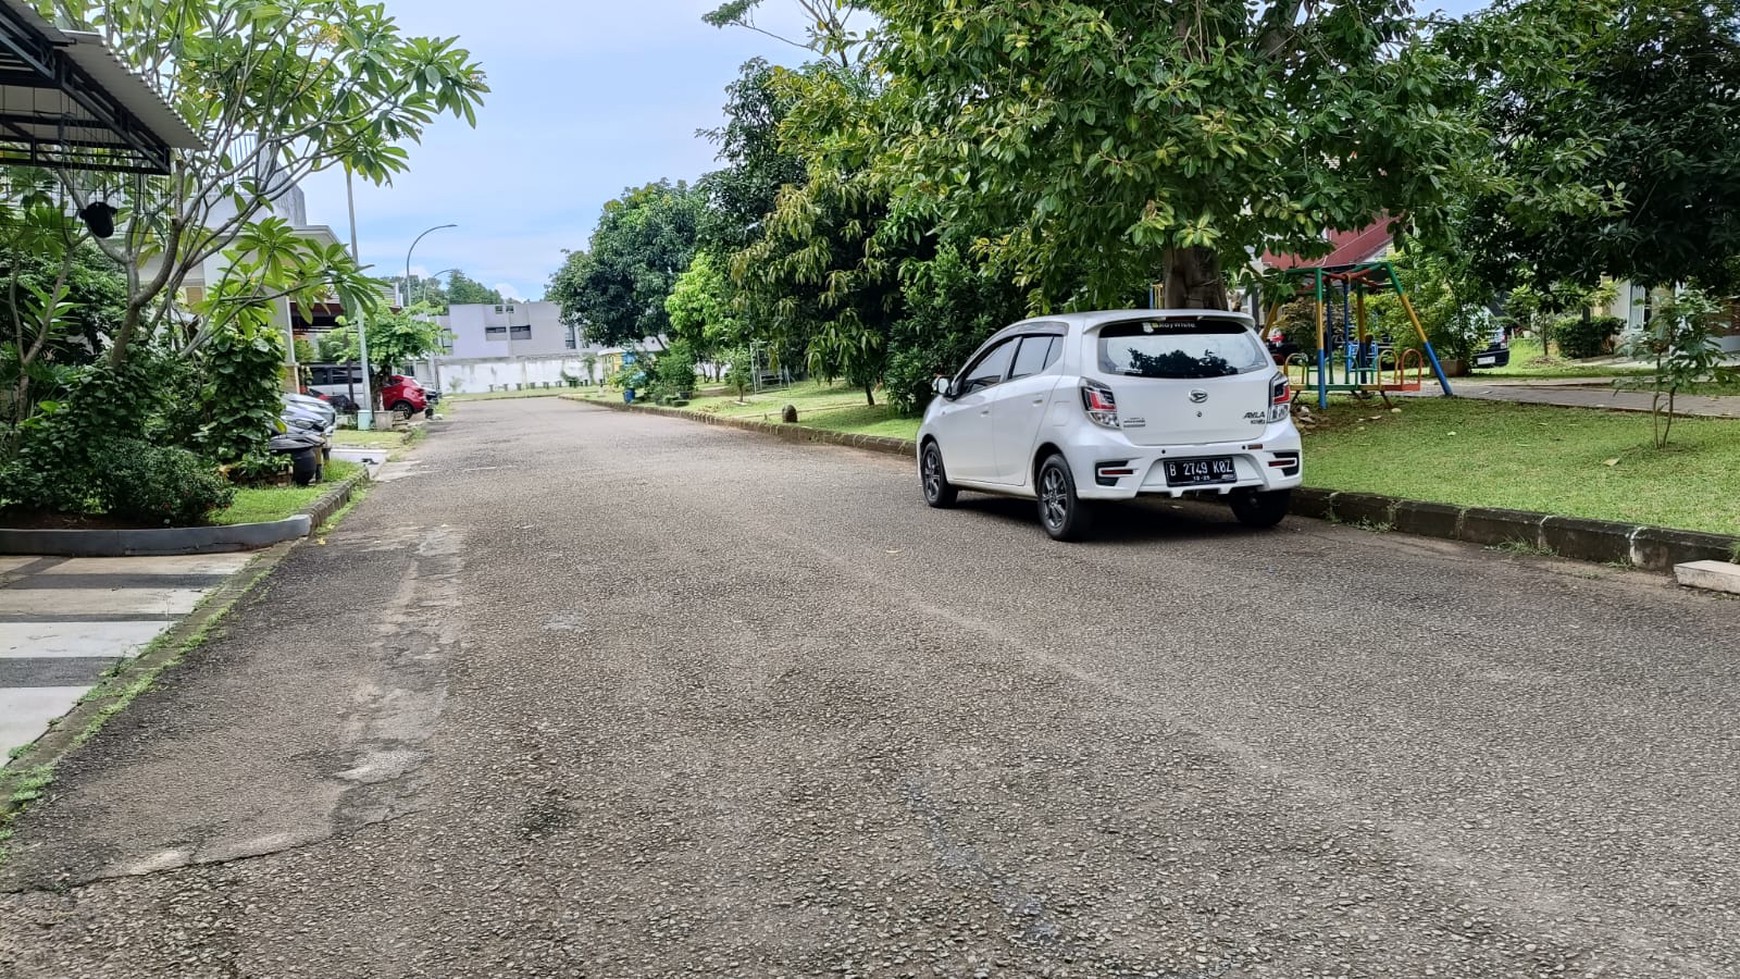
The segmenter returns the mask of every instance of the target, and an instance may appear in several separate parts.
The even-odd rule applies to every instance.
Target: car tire
[[[1079,541],[1085,537],[1091,526],[1093,516],[1090,504],[1079,498],[1068,462],[1061,454],[1053,454],[1045,459],[1040,467],[1036,481],[1038,511],[1041,524],[1049,536],[1058,541]]]
[[[932,508],[948,508],[954,505],[958,496],[958,489],[948,482],[946,471],[939,447],[935,441],[926,441],[921,455],[920,464],[921,486],[925,501]]]
[[[1271,528],[1279,524],[1289,512],[1291,490],[1260,492],[1247,490],[1230,494],[1229,503],[1236,518],[1245,526],[1261,529]]]
[[[415,411],[411,403],[407,400],[402,400],[393,404],[391,411],[398,413],[402,413],[408,417],[414,415]]]

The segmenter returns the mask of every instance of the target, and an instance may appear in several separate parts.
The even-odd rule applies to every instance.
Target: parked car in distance
[[[354,411],[356,403],[361,400],[364,384],[361,367],[353,364],[305,364],[309,380],[304,391],[347,411]],[[388,377],[387,382],[377,393],[380,405],[386,410],[414,414],[424,412],[439,399],[439,394],[425,390],[413,375],[394,373]]]
[[[430,404],[427,393],[414,376],[399,374],[389,375],[388,382],[380,391],[380,403],[388,410],[412,415],[426,411]]]
[[[1225,500],[1241,523],[1270,528],[1286,516],[1291,490],[1301,482],[1301,438],[1291,419],[1289,385],[1245,314],[1201,310],[1119,310],[1056,315],[1022,321],[993,334],[953,378],[939,378],[918,435],[918,459],[924,499],[933,507],[951,506],[961,488],[1037,500],[1041,526],[1056,540],[1079,540],[1090,527],[1093,501],[1130,499],[1140,494]]]

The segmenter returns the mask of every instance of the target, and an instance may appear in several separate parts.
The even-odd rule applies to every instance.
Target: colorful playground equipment
[[[1384,260],[1333,266],[1286,269],[1282,280],[1292,285],[1296,296],[1310,293],[1315,299],[1316,347],[1309,357],[1302,353],[1290,354],[1284,367],[1296,393],[1316,389],[1319,407],[1327,407],[1330,392],[1349,392],[1361,397],[1376,393],[1388,400],[1387,393],[1421,391],[1428,363],[1445,396],[1454,396],[1450,383],[1392,263]],[[1421,342],[1421,349],[1406,349],[1398,355],[1389,346],[1380,344],[1369,328],[1365,298],[1372,293],[1394,293]]]

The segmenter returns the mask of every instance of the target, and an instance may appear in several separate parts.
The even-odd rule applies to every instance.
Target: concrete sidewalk
[[[252,553],[166,557],[91,558],[73,559],[21,556],[0,558],[0,753],[29,744],[84,696],[113,664],[137,653],[172,623],[193,610],[206,595],[252,559]]]
[[[1568,379],[1517,381],[1477,378],[1456,378],[1451,381],[1455,395],[1474,399],[1634,412],[1650,412],[1652,395],[1645,391],[1616,390],[1609,379]],[[1740,396],[1679,395],[1674,403],[1677,415],[1727,418],[1740,418]],[[1435,385],[1429,385],[1411,397],[1436,397],[1440,394]]]

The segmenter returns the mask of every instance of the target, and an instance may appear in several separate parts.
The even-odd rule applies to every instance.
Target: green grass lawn
[[[532,388],[514,391],[486,391],[462,393],[445,393],[441,405],[456,401],[471,401],[513,398],[554,397],[586,390],[553,386],[547,389],[541,388]],[[441,410],[439,405],[436,412]]]
[[[300,512],[332,489],[334,485],[361,471],[361,464],[332,459],[326,464],[324,481],[307,487],[286,486],[280,487],[238,489],[232,506],[212,515],[211,523],[223,525],[273,521],[287,518]]]
[[[350,448],[395,448],[405,441],[404,433],[396,431],[362,431],[351,429],[340,429],[333,433],[331,440],[334,445]]]
[[[1517,338],[1510,342],[1511,358],[1509,366],[1475,371],[1471,376],[1474,381],[1482,378],[1523,379],[1606,378],[1647,374],[1649,369],[1640,366],[1617,363],[1618,358],[1606,357],[1583,361],[1564,358],[1556,352],[1551,360],[1542,361],[1542,346],[1536,338]]]
[[[783,407],[789,404],[798,409],[800,425],[831,431],[896,437],[910,439],[915,436],[920,419],[899,416],[892,407],[883,403],[884,393],[877,391],[878,405],[868,406],[862,389],[811,381],[749,395],[740,404],[734,394],[697,398],[689,402],[685,409],[728,417],[779,421]],[[613,389],[583,391],[586,400],[622,401],[622,391]]]
[[[1306,485],[1463,505],[1499,507],[1740,535],[1740,506],[1734,505],[1734,474],[1740,471],[1740,420],[1682,419],[1675,421],[1670,448],[1653,449],[1649,415],[1451,399],[1411,399],[1402,403],[1402,414],[1343,401],[1332,404],[1324,427],[1305,435]]]

